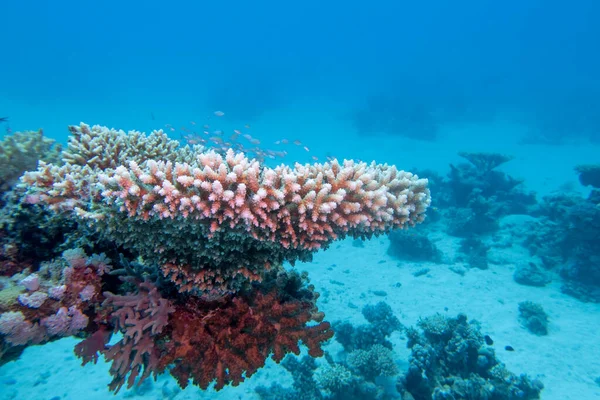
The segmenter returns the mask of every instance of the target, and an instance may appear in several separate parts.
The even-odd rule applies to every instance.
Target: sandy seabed
[[[313,262],[296,265],[299,269],[309,271],[312,282],[322,294],[318,303],[330,321],[343,320],[356,324],[366,323],[360,311],[364,305],[386,301],[404,325],[414,325],[420,318],[437,312],[452,316],[463,313],[480,322],[483,333],[492,336],[497,356],[513,373],[526,373],[544,381],[543,399],[582,400],[600,398],[600,386],[593,381],[600,375],[600,342],[597,337],[600,318],[600,304],[583,303],[560,292],[558,279],[544,288],[534,288],[516,284],[512,278],[515,266],[528,258],[526,251],[519,246],[492,249],[490,253],[490,268],[486,270],[470,269],[462,276],[449,268],[463,266],[461,262],[454,262],[457,240],[441,233],[432,233],[431,237],[445,254],[445,264],[402,262],[387,256],[389,241],[385,236],[364,242],[364,247],[356,247],[350,239],[335,244],[328,250],[315,255]],[[42,346],[33,346],[27,349],[18,361],[9,363],[0,368],[0,399],[22,399],[59,400],[123,398],[166,399],[259,399],[254,390],[256,386],[278,382],[284,385],[291,384],[291,376],[285,369],[270,360],[264,368],[238,387],[228,387],[221,391],[201,391],[193,387],[181,391],[168,375],[161,376],[156,382],[149,380],[136,390],[123,390],[115,396],[106,387],[110,379],[106,362],[82,367],[72,352],[77,339],[68,338]],[[518,322],[518,302],[529,300],[542,304],[550,319],[549,335],[540,337],[530,333]],[[391,336],[397,361],[401,370],[406,369],[409,355],[404,336],[398,332]],[[341,346],[333,339],[325,348],[334,355],[341,350]],[[413,273],[424,268],[430,268],[427,274],[416,277]],[[514,347],[514,352],[504,351],[505,344]]]

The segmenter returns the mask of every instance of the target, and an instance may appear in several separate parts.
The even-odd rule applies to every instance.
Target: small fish
[[[258,145],[260,145],[260,140],[256,139],[251,139],[249,140],[251,144]]]
[[[237,129],[234,129],[234,133],[238,135],[241,135],[241,131]]]
[[[208,124],[204,124],[206,125],[203,125],[203,129],[207,130],[211,128],[210,127]]]
[[[293,143],[294,144],[299,146],[302,145],[301,141],[297,140],[294,140]]]
[[[485,337],[484,338],[487,345],[492,345],[494,344],[493,340],[489,335],[485,335]]]
[[[250,129],[251,128],[250,124],[246,124],[243,126],[247,129]]]
[[[506,347],[505,345],[505,350],[508,351],[515,351],[515,350],[512,346],[508,345]]]
[[[248,134],[244,134],[243,137],[248,140],[250,141],[253,140],[252,136]]]
[[[315,161],[318,161],[318,157],[314,156],[310,157]]]
[[[224,112],[220,111],[215,111],[214,114],[215,116],[220,117],[224,116],[225,114]]]
[[[8,122],[9,118],[10,117],[0,117],[0,123],[3,123]]]
[[[149,113],[151,114],[151,119],[154,120],[155,120],[155,116],[153,112]]]
[[[282,139],[281,142],[283,144],[287,144],[290,142],[286,139]]]
[[[310,152],[310,149],[306,146],[304,146],[303,149],[308,152]]]
[[[196,122],[194,121],[190,121],[191,126],[192,125],[196,125]]]

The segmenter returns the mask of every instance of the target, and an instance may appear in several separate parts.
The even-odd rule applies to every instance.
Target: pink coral
[[[16,312],[6,312],[0,315],[0,333],[5,335],[5,340],[14,346],[32,344],[38,344],[44,341],[46,337],[44,329],[39,326],[39,324],[28,321],[22,313],[20,311]]]
[[[285,262],[308,261],[313,253],[346,236],[369,237],[421,222],[431,201],[427,181],[390,165],[336,160],[322,164],[269,167],[230,149],[224,155],[213,151],[177,147],[175,141],[166,141],[163,134],[147,136],[132,131],[133,142],[123,132],[83,125],[73,128],[68,150],[63,153],[64,166],[40,163],[38,171],[25,174],[22,181],[28,185],[28,195],[39,195],[43,204],[53,210],[69,211],[105,238],[143,257],[145,261],[158,266],[183,291],[238,291],[250,281],[260,281],[269,267]],[[64,256],[75,270],[85,259],[76,253]],[[154,140],[162,144],[157,148],[150,143]],[[96,268],[96,275],[102,275],[105,270]]]
[[[73,306],[68,309],[65,307],[61,307],[56,314],[52,315],[41,320],[41,325],[45,327],[49,336],[70,336],[75,334],[86,327],[89,321],[88,317],[81,313],[76,307]]]
[[[63,285],[52,287],[48,289],[48,294],[50,298],[56,300],[60,301],[64,298],[66,289],[66,285],[63,284]]]
[[[34,292],[30,294],[25,293],[18,296],[18,301],[23,305],[27,306],[27,307],[36,309],[42,306],[42,305],[49,296],[45,293],[38,291],[39,292]]]
[[[79,297],[84,301],[88,301],[92,299],[96,293],[96,289],[94,285],[88,285],[83,288],[79,294]]]
[[[425,180],[419,180],[413,175],[389,166],[345,161],[342,165],[335,160],[327,164],[297,165],[292,169],[286,166],[271,169],[230,150],[224,157],[212,151],[200,154],[196,164],[175,163],[149,160],[142,168],[134,161],[98,178],[105,189],[100,193],[104,199],[114,203],[131,217],[144,219],[157,218],[161,219],[183,217],[206,221],[212,234],[218,231],[241,227],[257,240],[277,242],[287,248],[317,249],[350,231],[366,233],[401,227],[405,224],[419,221],[429,203]]]
[[[29,291],[36,291],[39,289],[40,285],[39,276],[36,274],[31,274],[19,282],[22,285]]]

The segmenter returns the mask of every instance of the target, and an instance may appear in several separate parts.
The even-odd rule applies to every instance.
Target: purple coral
[[[22,294],[18,296],[18,300],[21,304],[30,308],[36,309],[42,306],[42,305],[49,296],[45,293],[38,291],[39,292],[34,292],[30,294]]]
[[[23,286],[29,291],[36,291],[38,290],[40,286],[39,277],[38,275],[34,273],[21,280],[19,283]]]
[[[6,312],[0,315],[0,333],[4,335],[7,342],[15,346],[31,344],[38,344],[44,341],[46,337],[44,330],[36,323],[34,324],[26,320],[24,315],[20,312]]]
[[[75,307],[73,306],[68,309],[65,307],[61,307],[57,312],[57,313],[41,320],[41,324],[47,329],[48,336],[70,336],[75,334],[86,327],[89,321],[88,317],[83,314]]]

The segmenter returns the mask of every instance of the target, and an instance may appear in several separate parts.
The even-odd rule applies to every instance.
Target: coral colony
[[[238,384],[262,367],[269,356],[279,363],[287,353],[299,354],[301,341],[313,358],[323,355],[322,344],[334,335],[315,303],[319,296],[306,275],[282,268],[285,262],[308,261],[313,253],[344,237],[366,238],[421,223],[431,200],[426,180],[392,166],[349,161],[270,168],[233,150],[219,152],[199,146],[182,146],[159,130],[148,135],[83,125],[72,127],[67,149],[57,156],[56,147],[48,146],[33,151],[40,166],[23,165],[21,182],[4,195],[0,261],[0,361],[15,359],[26,346],[74,335],[82,339],[74,349],[84,363],[96,362],[102,354],[111,364],[111,391],[141,383],[144,379],[167,371],[185,388],[190,382],[204,389],[213,383],[216,389]],[[114,345],[108,344],[114,332],[122,334]]]

